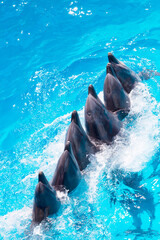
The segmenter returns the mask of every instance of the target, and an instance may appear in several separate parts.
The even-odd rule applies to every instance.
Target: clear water
[[[1,82],[0,95],[0,227],[0,234],[2,239],[128,239],[160,239],[159,225],[160,221],[160,194],[159,190],[160,178],[160,161],[159,152],[160,138],[159,114],[160,104],[160,78],[154,77],[149,80],[139,84],[130,95],[132,106],[131,112],[124,122],[123,128],[111,147],[102,146],[102,151],[92,158],[92,162],[84,172],[82,182],[72,194],[60,196],[64,204],[56,215],[48,218],[47,222],[41,224],[31,232],[30,227],[33,198],[39,170],[43,170],[49,180],[53,174],[59,157],[63,151],[65,134],[70,121],[71,112],[75,109],[79,112],[83,125],[84,123],[84,107],[87,96],[87,86],[92,83],[102,99],[102,91],[107,61],[107,53],[111,51],[135,71],[138,72],[145,68],[160,71],[160,59],[159,55],[160,45],[160,16],[159,12],[160,2],[155,0],[151,1],[147,0],[102,1],[75,1],[71,2],[67,0],[59,1],[48,0],[44,1],[0,0],[0,75]]]

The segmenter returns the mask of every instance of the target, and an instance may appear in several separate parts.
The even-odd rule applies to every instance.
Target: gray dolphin
[[[61,204],[56,195],[56,191],[51,187],[42,171],[41,173],[40,171],[38,178],[39,181],[36,187],[35,191],[33,208],[32,217],[33,222],[35,223],[39,223],[48,216],[53,214],[57,212],[59,209],[61,205]]]
[[[131,91],[135,86],[138,81],[140,81],[140,79],[138,75],[124,64],[117,59],[115,57],[112,53],[108,53],[108,58],[110,63],[111,63],[113,68],[115,72],[117,77],[121,83],[123,87],[127,93],[130,93]]]
[[[107,109],[108,110],[117,114],[119,119],[123,119],[128,113],[130,110],[130,100],[128,94],[127,94],[122,86],[121,82],[118,80],[114,71],[111,63],[108,63],[107,66],[107,74],[104,82],[104,86],[103,90],[104,94],[104,99],[105,105]]]
[[[91,142],[83,128],[80,121],[77,111],[73,111],[72,114],[71,118],[71,122],[66,135],[65,143],[65,145],[67,141],[70,141],[72,143],[72,147],[74,155],[78,163],[79,167],[81,171],[86,168],[89,163],[90,163],[89,159],[89,155],[92,154],[96,153],[97,149],[98,150],[95,145]]]
[[[72,148],[71,142],[67,141],[64,151],[61,156],[59,160],[53,177],[50,183],[55,189],[60,189],[64,187],[70,192],[75,189],[78,185],[81,179],[81,173],[77,162],[75,158],[73,153]]]
[[[121,123],[115,115],[107,110],[103,104],[98,97],[92,85],[89,85],[88,90],[88,97],[85,106],[85,122],[87,133],[90,137],[108,144],[112,141],[115,135],[120,131]]]

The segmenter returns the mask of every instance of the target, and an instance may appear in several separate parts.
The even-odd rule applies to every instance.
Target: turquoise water
[[[160,77],[154,77],[149,80],[139,84],[130,94],[132,106],[129,116],[124,120],[123,127],[112,146],[104,146],[101,152],[92,157],[92,162],[84,172],[82,181],[75,191],[71,195],[64,194],[60,196],[63,204],[57,215],[48,218],[48,221],[35,228],[33,232],[30,231],[31,216],[34,192],[37,181],[38,171],[43,170],[49,181],[53,174],[58,160],[63,150],[66,131],[69,125],[71,112],[76,109],[79,113],[84,126],[84,107],[87,96],[87,88],[89,84],[93,84],[101,99],[107,61],[107,53],[111,51],[137,73],[145,68],[160,71],[160,59],[159,55],[160,45],[160,27],[159,0],[148,1],[126,0],[122,2],[116,1],[58,1],[27,1],[17,0],[13,1],[1,0],[0,5],[0,77],[1,81],[0,96],[0,199],[0,234],[2,239],[131,239],[160,239],[159,223],[160,199],[159,191],[160,177],[159,139],[160,129],[159,124],[160,116],[159,112],[160,104]]]

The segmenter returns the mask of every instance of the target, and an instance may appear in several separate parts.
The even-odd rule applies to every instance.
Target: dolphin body
[[[53,177],[50,183],[54,188],[59,190],[64,187],[70,192],[75,189],[78,185],[81,179],[81,173],[77,162],[75,158],[72,150],[72,146],[71,142],[67,141],[64,151],[61,156],[59,160]]]
[[[73,111],[72,114],[71,118],[71,122],[66,135],[65,144],[68,140],[69,141],[72,143],[72,147],[74,155],[78,163],[79,167],[81,171],[86,168],[89,163],[90,163],[89,159],[89,155],[92,154],[96,153],[98,150],[98,149],[90,140],[84,130],[81,124],[77,111]]]
[[[130,110],[130,100],[128,95],[125,91],[120,81],[118,80],[114,71],[111,63],[108,63],[107,66],[107,74],[104,82],[104,86],[103,90],[104,94],[104,99],[105,105],[107,109],[108,110],[117,114],[118,118],[121,120],[127,115]]]
[[[124,64],[125,63],[120,62],[112,53],[108,53],[108,59],[112,66],[114,70],[117,77],[121,83],[124,89],[127,93],[130,93],[131,91],[135,86],[138,81],[140,81],[140,79],[138,75]]]
[[[107,143],[108,144],[113,141],[114,136],[116,136],[120,130],[121,126],[121,123],[118,118],[114,114],[107,110],[103,104],[98,97],[93,86],[89,84],[88,91],[88,97],[85,106],[85,122],[87,133],[90,137],[101,142]]]
[[[46,217],[55,213],[58,211],[61,205],[61,204],[56,195],[56,191],[51,187],[45,176],[43,172],[40,172],[38,176],[38,183],[35,190],[34,201],[32,215],[32,223],[39,223],[46,218]]]

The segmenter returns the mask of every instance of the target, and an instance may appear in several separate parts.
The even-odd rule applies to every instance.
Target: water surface
[[[47,222],[35,228],[34,233],[30,233],[31,214],[35,187],[37,183],[37,173],[42,170],[50,181],[64,146],[65,134],[69,125],[71,112],[76,109],[79,113],[84,126],[84,107],[87,96],[87,89],[89,84],[93,84],[103,100],[102,92],[105,75],[105,69],[107,62],[107,53],[111,51],[137,73],[144,69],[153,69],[159,71],[160,29],[159,1],[138,0],[110,1],[52,1],[24,1],[20,0],[10,1],[5,0],[0,2],[0,76],[1,80],[0,97],[0,178],[0,233],[2,239],[117,239],[160,239],[159,225],[160,221],[159,214],[160,210],[159,201],[160,168],[159,149],[160,92],[159,77],[154,77],[138,85],[130,95],[132,106],[130,114],[124,121],[123,128],[111,147],[103,146],[101,152],[92,157],[92,162],[84,172],[82,182],[72,194],[60,196],[64,203],[56,216],[50,217]]]

